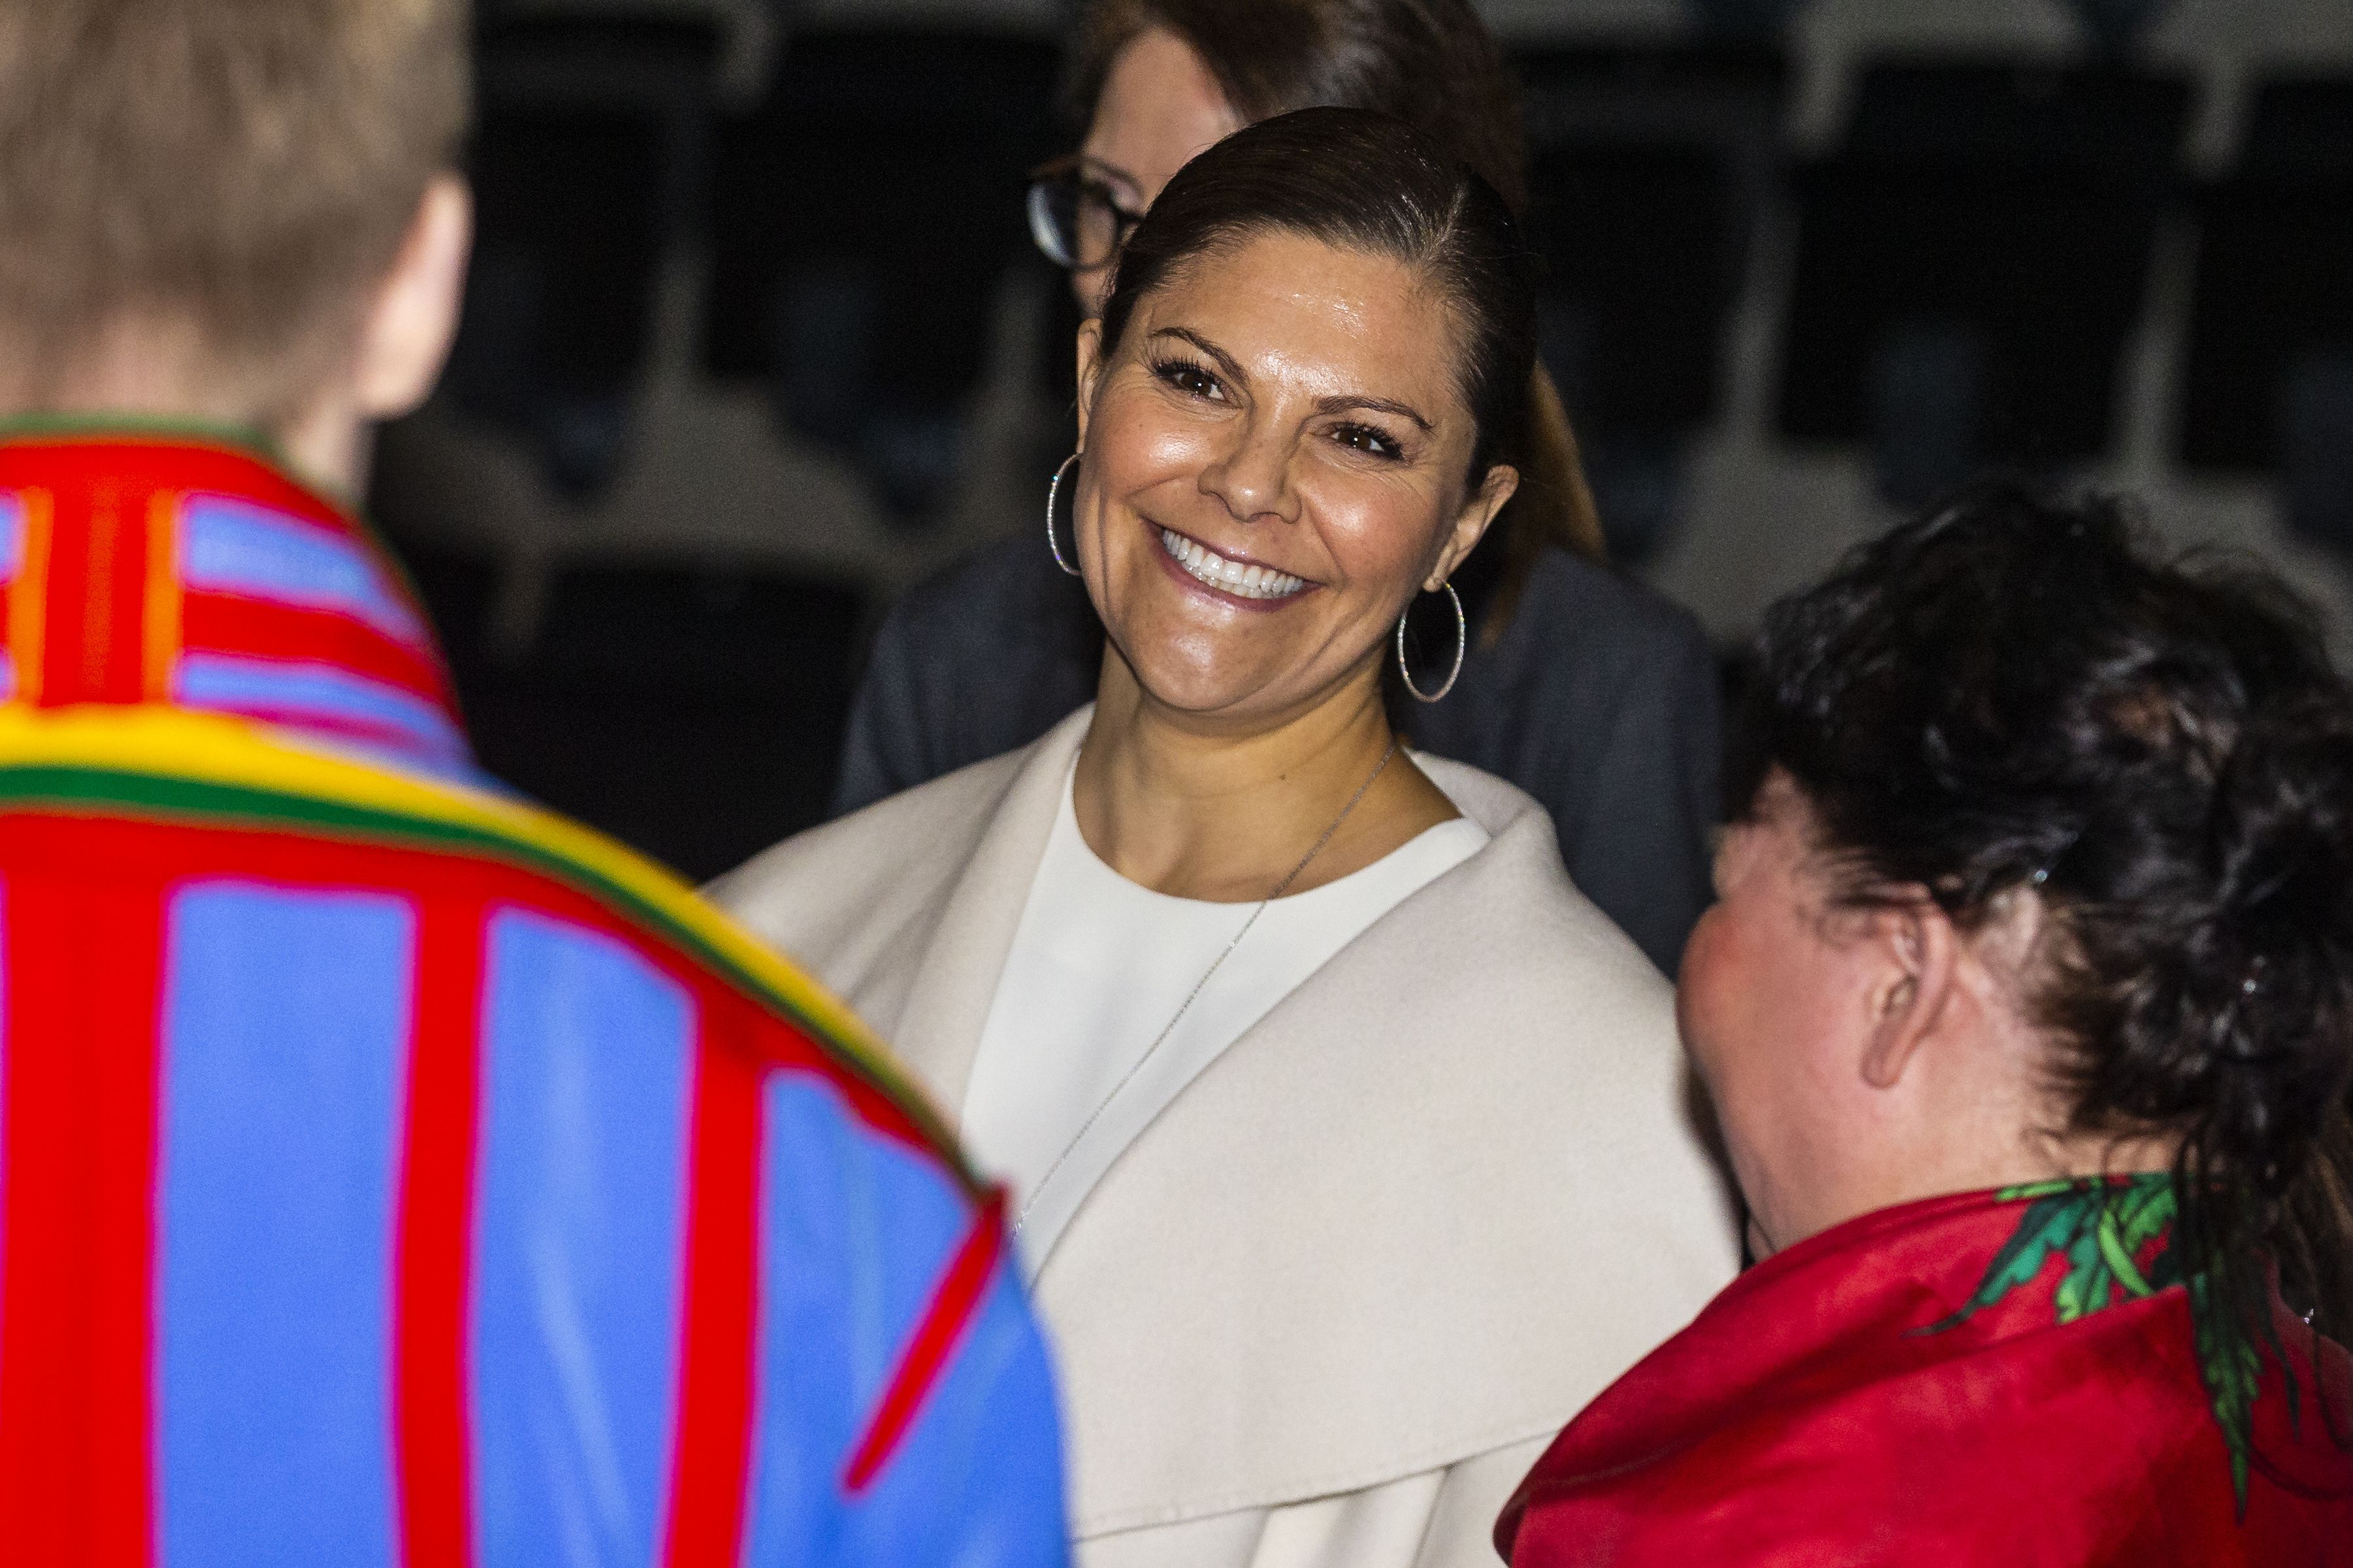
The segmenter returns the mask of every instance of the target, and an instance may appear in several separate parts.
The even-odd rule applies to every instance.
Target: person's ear
[[[1864,938],[1874,972],[1864,995],[1870,1015],[1860,1071],[1873,1089],[1890,1089],[1897,1084],[1953,1005],[1962,944],[1947,915],[1926,896],[1873,911]]]
[[[454,173],[435,176],[421,198],[393,268],[375,291],[362,322],[353,386],[356,412],[370,422],[399,417],[421,405],[438,379],[457,330],[472,236],[472,200],[467,183]]]
[[[1094,395],[1103,369],[1103,335],[1100,319],[1090,317],[1080,324],[1076,343],[1078,448],[1083,453]]]
[[[1424,591],[1438,592],[1477,544],[1517,489],[1520,476],[1517,469],[1508,465],[1495,465],[1489,469],[1481,486],[1468,496],[1441,544],[1437,559],[1423,584]]]

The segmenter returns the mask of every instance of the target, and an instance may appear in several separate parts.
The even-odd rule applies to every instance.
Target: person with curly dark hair
[[[1717,856],[1718,900],[1692,938],[1678,1001],[1683,1037],[1715,1100],[1763,1261],[1568,1426],[1503,1515],[1497,1544],[1518,1568],[1612,1564],[2353,1564],[2353,691],[2330,667],[2305,611],[2276,584],[2215,562],[2157,563],[2115,500],[2056,504],[2008,487],[1978,492],[1862,548],[1832,578],[1770,612],[1741,726],[1735,818]]]

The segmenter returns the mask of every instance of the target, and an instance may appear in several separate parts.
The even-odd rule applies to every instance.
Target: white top
[[[980,1167],[1009,1184],[1025,1273],[1032,1277],[1093,1184],[1150,1121],[1230,1044],[1356,937],[1421,887],[1478,853],[1490,835],[1466,816],[1433,826],[1370,866],[1316,889],[1274,900],[1212,976],[1155,1052],[1153,1045],[1258,906],[1168,897],[1124,879],[1097,857],[1080,832],[1067,774],[1058,814],[1029,891],[977,1047],[960,1119],[963,1140]]]

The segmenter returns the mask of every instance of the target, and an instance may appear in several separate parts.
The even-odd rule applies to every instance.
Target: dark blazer
[[[1719,683],[1711,647],[1692,616],[1611,571],[1558,551],[1547,551],[1532,574],[1517,613],[1492,649],[1473,644],[1453,692],[1434,706],[1408,702],[1414,745],[1508,779],[1547,806],[1574,883],[1672,975],[1686,936],[1709,897],[1709,832],[1718,815]],[[850,716],[834,809],[841,815],[964,766],[1029,744],[1095,695],[1103,634],[1080,581],[1059,571],[1040,542],[1025,538],[998,543],[914,588],[884,618]],[[1443,676],[1416,669],[1425,688]]]

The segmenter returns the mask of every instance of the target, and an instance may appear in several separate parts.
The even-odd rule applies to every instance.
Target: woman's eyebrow
[[[1427,434],[1433,429],[1431,422],[1409,405],[1388,399],[1350,395],[1337,395],[1319,399],[1315,406],[1320,413],[1334,414],[1353,410],[1381,412],[1409,420]]]
[[[1335,395],[1316,400],[1316,411],[1324,414],[1358,410],[1385,413],[1409,420],[1427,434],[1433,429],[1432,423],[1411,405],[1390,399],[1356,395]],[[1192,345],[1215,361],[1224,373],[1240,384],[1248,380],[1240,364],[1229,354],[1200,334],[1181,327],[1163,327],[1150,334],[1154,337],[1176,337]]]
[[[1092,174],[1108,186],[1114,187],[1114,194],[1125,197],[1139,207],[1143,205],[1140,182],[1125,169],[1082,152],[1076,160],[1082,173]]]
[[[1238,362],[1218,346],[1194,331],[1181,327],[1163,327],[1151,333],[1154,338],[1175,337],[1189,343],[1212,359],[1229,378],[1238,384],[1246,384],[1248,378]]]

